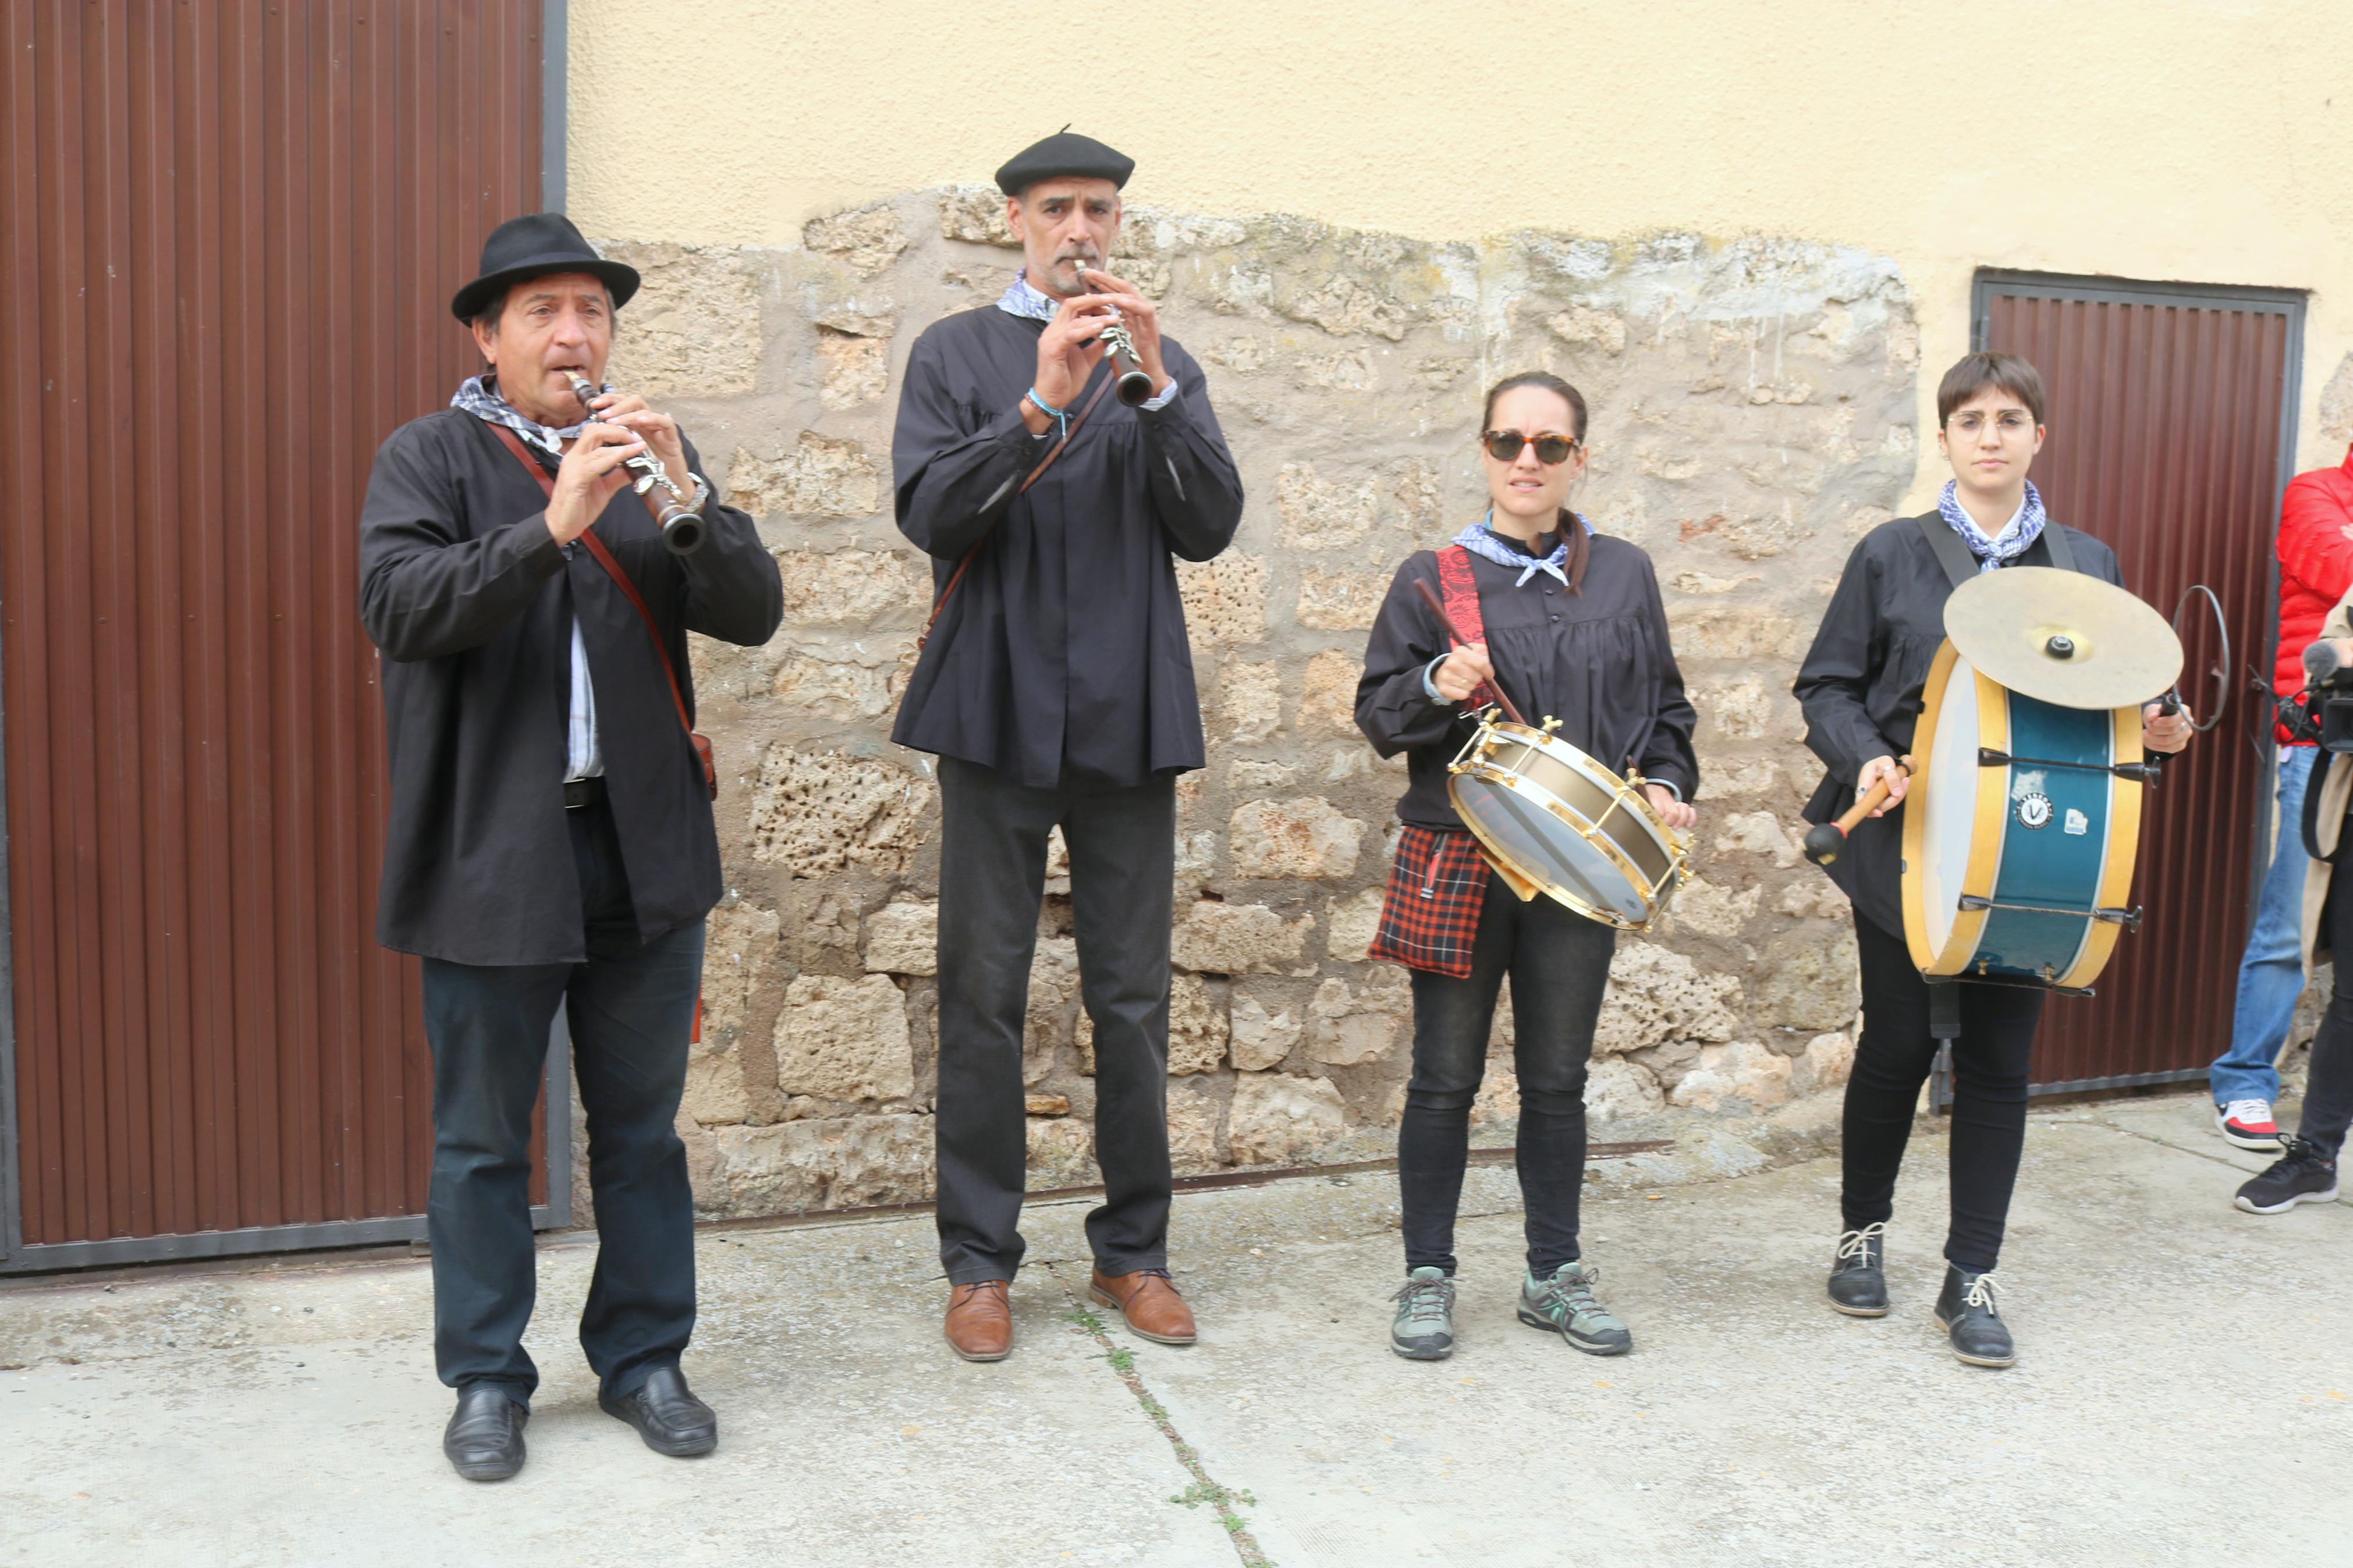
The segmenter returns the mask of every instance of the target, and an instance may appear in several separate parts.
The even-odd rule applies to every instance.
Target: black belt
[[[607,798],[606,780],[601,776],[568,780],[564,784],[565,805],[567,810],[575,810],[604,803]]]

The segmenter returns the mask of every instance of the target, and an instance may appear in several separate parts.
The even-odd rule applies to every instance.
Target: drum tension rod
[[[2132,909],[2099,908],[2087,910],[2000,900],[1975,895],[1961,895],[1957,905],[1963,910],[1980,911],[1996,910],[2052,914],[2074,918],[2086,918],[2119,925],[2137,932],[2141,922],[2143,911],[2139,906]]]
[[[2017,756],[1981,746],[1978,750],[1978,766],[1995,767],[2014,765],[2109,773],[2128,780],[2153,784],[2160,775],[2158,768],[2147,763],[2125,763],[2107,764]]]

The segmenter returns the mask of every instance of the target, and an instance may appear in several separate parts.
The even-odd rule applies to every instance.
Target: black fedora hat
[[[516,217],[498,226],[483,243],[480,275],[455,293],[450,307],[460,321],[471,321],[491,297],[529,278],[579,271],[596,276],[607,284],[614,310],[624,306],[639,287],[639,274],[628,265],[601,258],[570,221],[560,214],[543,213]]]

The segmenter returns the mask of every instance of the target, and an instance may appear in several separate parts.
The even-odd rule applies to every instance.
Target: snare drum
[[[1482,723],[1450,765],[1449,797],[1498,872],[1525,900],[1539,890],[1583,916],[1622,929],[1644,930],[1662,912],[1673,892],[1690,875],[1684,848],[1642,793],[1641,778],[1624,779],[1550,732],[1554,721],[1542,729],[1500,721]]]
[[[1914,746],[1914,784],[1904,806],[1902,896],[1906,938],[1915,963],[1928,976],[1999,978],[2072,990],[2088,989],[2111,956],[2119,931],[2138,922],[2138,911],[2126,909],[2138,840],[2142,790],[2141,710],[2062,708],[2006,689],[1975,668],[1948,640],[1931,665]]]

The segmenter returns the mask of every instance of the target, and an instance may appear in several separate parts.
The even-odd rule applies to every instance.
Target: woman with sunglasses
[[[1512,375],[1488,392],[1480,445],[1491,506],[1442,551],[1416,552],[1400,566],[1374,626],[1356,696],[1356,721],[1383,757],[1407,753],[1410,785],[1397,808],[1403,828],[1373,955],[1409,967],[1414,1001],[1413,1063],[1398,1142],[1407,1278],[1391,1331],[1391,1349],[1410,1360],[1442,1360],[1454,1347],[1453,1228],[1467,1159],[1470,1111],[1482,1081],[1494,1007],[1505,976],[1511,980],[1521,1112],[1515,1157],[1525,1205],[1528,1269],[1519,1292],[1518,1319],[1593,1355],[1630,1351],[1630,1331],[1595,1298],[1596,1271],[1580,1258],[1577,1214],[1587,1152],[1584,1083],[1617,931],[1542,896],[1524,903],[1489,868],[1448,799],[1447,768],[1499,686],[1533,721],[1559,719],[1558,736],[1610,767],[1641,773],[1649,797],[1672,826],[1693,826],[1694,714],[1683,692],[1651,560],[1634,544],[1597,533],[1566,501],[1585,467],[1586,404],[1573,385],[1546,373]],[[1415,584],[1438,592],[1469,644],[1457,648]]]

